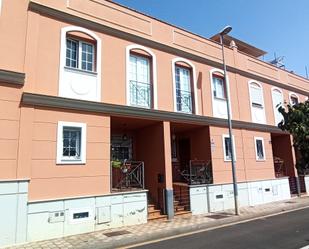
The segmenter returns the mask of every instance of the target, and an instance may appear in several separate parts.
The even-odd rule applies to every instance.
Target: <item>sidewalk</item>
[[[221,213],[216,213],[193,216],[177,217],[171,221],[153,221],[146,224],[99,231],[90,233],[71,236],[45,241],[36,242],[25,244],[19,246],[9,247],[19,249],[23,248],[28,249],[51,248],[97,248],[115,248],[131,244],[144,242],[151,240],[158,239],[182,233],[190,232],[201,229],[214,228],[218,226],[254,218],[300,208],[305,207],[309,207],[309,197],[305,196],[300,198],[295,198],[285,201],[261,205],[253,207],[240,208],[241,216],[234,216],[232,211]]]

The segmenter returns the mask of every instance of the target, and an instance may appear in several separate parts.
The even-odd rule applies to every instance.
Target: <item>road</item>
[[[261,219],[251,221],[217,229],[179,237],[148,244],[140,245],[136,247],[129,247],[136,249],[191,249],[270,249],[274,248],[279,249],[298,249],[309,245],[309,206],[308,208]]]

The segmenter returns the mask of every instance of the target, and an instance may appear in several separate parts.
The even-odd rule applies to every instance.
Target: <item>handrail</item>
[[[144,174],[144,162],[142,161],[129,161],[125,160],[121,166],[120,168],[113,168],[113,172],[114,171],[118,170],[121,174],[121,178],[120,178],[118,183],[111,185],[118,189],[143,188],[142,189],[146,188],[145,187]]]

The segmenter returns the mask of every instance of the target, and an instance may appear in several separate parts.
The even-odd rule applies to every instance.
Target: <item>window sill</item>
[[[265,162],[267,160],[265,159],[256,159],[257,162]]]
[[[127,105],[129,106],[138,108],[147,109],[155,109],[153,107],[143,106],[136,105],[132,104]]]
[[[85,165],[86,163],[85,161],[81,160],[73,160],[61,159],[61,160],[56,162],[57,165]]]
[[[84,70],[76,68],[69,67],[65,66],[64,69],[71,72],[83,74],[88,75],[96,76],[98,75],[97,72]]]
[[[192,112],[178,111],[178,110],[175,112],[179,113],[191,115],[192,115],[196,114]]]
[[[221,102],[226,102],[226,98],[222,98],[216,97],[214,95],[214,100],[223,101]]]

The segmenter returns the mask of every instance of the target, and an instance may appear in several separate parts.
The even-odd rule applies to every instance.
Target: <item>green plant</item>
[[[309,167],[309,101],[305,101],[307,102],[299,103],[293,106],[289,104],[285,106],[279,106],[278,111],[282,114],[283,120],[277,126],[284,131],[288,131],[293,137],[293,144],[295,151],[297,155],[297,159],[296,166],[299,174],[307,174]]]

